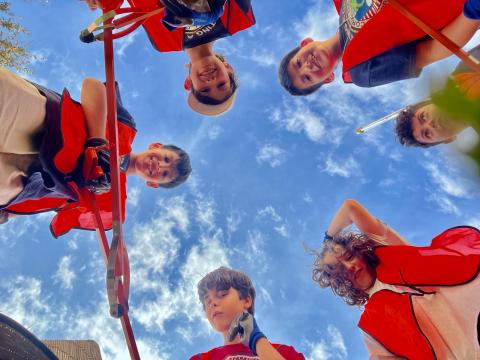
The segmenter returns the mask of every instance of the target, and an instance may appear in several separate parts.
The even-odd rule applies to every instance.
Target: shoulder
[[[201,353],[199,354],[198,354],[191,356],[189,360],[200,360],[202,359],[202,355],[204,354]]]
[[[304,360],[305,358],[303,354],[296,351],[294,347],[292,346],[281,344],[273,344],[272,342],[272,346],[283,356],[287,359],[292,360]]]

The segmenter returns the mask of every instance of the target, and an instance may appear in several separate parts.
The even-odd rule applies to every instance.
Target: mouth
[[[199,76],[212,76],[217,70],[216,66],[212,65],[209,65],[205,67],[200,71],[198,72]]]
[[[213,320],[214,319],[218,316],[220,316],[224,314],[218,311],[215,311],[212,316]]]

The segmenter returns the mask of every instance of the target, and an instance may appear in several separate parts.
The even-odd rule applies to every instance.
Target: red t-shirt
[[[190,360],[259,360],[259,357],[254,355],[248,347],[240,343],[238,344],[227,345],[215,348],[207,352],[195,355],[190,358]],[[305,360],[304,354],[299,353],[291,346],[276,344],[271,344],[286,360]]]

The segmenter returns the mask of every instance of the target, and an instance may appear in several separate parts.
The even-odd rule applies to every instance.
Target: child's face
[[[419,142],[428,144],[430,143],[449,142],[455,139],[456,134],[460,130],[462,125],[458,125],[454,122],[447,119],[441,115],[433,104],[429,104],[419,108],[417,110],[412,118],[412,129],[414,138]]]
[[[352,283],[355,288],[366,291],[374,284],[376,277],[375,269],[370,266],[361,258],[352,254],[340,245],[335,245],[334,250],[326,252],[323,259],[323,263],[326,268],[329,269],[334,273],[339,271],[339,267],[346,271],[348,278]]]
[[[215,56],[211,55],[192,62],[190,67],[189,80],[196,92],[222,102],[232,94],[232,85],[230,80],[229,73],[233,71],[230,65],[223,62]]]
[[[179,155],[170,149],[166,149],[152,145],[147,151],[138,153],[135,164],[135,168],[138,174],[147,181],[148,185],[153,186],[153,184],[164,184],[172,182],[177,177],[176,168],[175,169],[176,164],[179,159]]]
[[[241,299],[237,289],[231,288],[227,290],[208,290],[203,302],[205,311],[208,319],[213,328],[217,331],[225,334],[229,329],[231,324],[235,318],[241,314],[244,310],[248,310],[252,306],[252,301],[251,297],[247,297],[247,299]]]
[[[288,64],[287,71],[294,86],[298,89],[302,90],[313,86],[320,83],[328,83],[334,80],[334,76],[333,71],[338,60],[331,52],[330,48],[326,46],[324,42],[318,41],[314,41],[310,38],[306,38],[301,42],[300,49],[292,58]]]

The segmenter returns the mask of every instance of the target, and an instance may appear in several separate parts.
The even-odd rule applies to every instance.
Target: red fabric
[[[376,249],[376,253],[380,259],[380,263],[376,270],[378,279],[384,283],[411,286],[429,285],[434,286],[450,286],[464,284],[474,279],[480,270],[480,231],[471,227],[457,227],[445,231],[432,240],[431,246],[427,247],[397,246],[387,246]],[[398,294],[385,289],[374,294],[367,303],[358,324],[360,328],[380,342],[386,349],[396,355],[413,360],[435,359],[434,353],[428,340],[419,329],[411,307],[410,294]]]
[[[163,25],[161,20],[164,16],[164,10],[157,15],[149,17],[143,24],[149,38],[156,50],[162,52],[179,51],[183,50],[184,28],[179,28],[172,31],[167,30]],[[254,16],[251,7],[246,15],[233,0],[228,0],[225,6],[224,12],[220,19],[226,30],[231,35],[251,27],[255,22]],[[151,7],[155,8],[159,0],[127,0],[131,6],[146,7]]]
[[[233,344],[231,345],[227,345],[215,348],[207,352],[195,355],[190,358],[190,360],[226,360],[224,359],[233,360],[249,360],[260,359],[252,354],[249,348],[242,344]],[[304,354],[299,353],[291,346],[284,345],[278,344],[271,344],[285,359],[290,360],[305,360]]]
[[[349,43],[343,54],[343,71],[345,72],[357,65],[389,50],[398,46],[420,39],[426,35],[417,27],[406,18],[387,3],[372,19],[368,21]],[[464,0],[401,0],[400,2],[409,10],[421,19],[428,25],[437,30],[441,29],[451,22],[461,14],[464,2]],[[337,6],[338,0],[334,0],[334,5]]]
[[[68,199],[55,197],[53,198],[32,199],[17,203],[8,206],[6,209],[9,212],[16,213],[24,215],[38,213],[58,209],[64,206],[68,201]]]
[[[407,358],[410,360],[426,360],[435,359],[432,349],[428,341],[419,330],[416,320],[412,312],[409,294],[403,294],[401,295],[385,290],[375,293],[366,305],[359,322],[359,327],[376,339],[390,352],[395,355]]]

